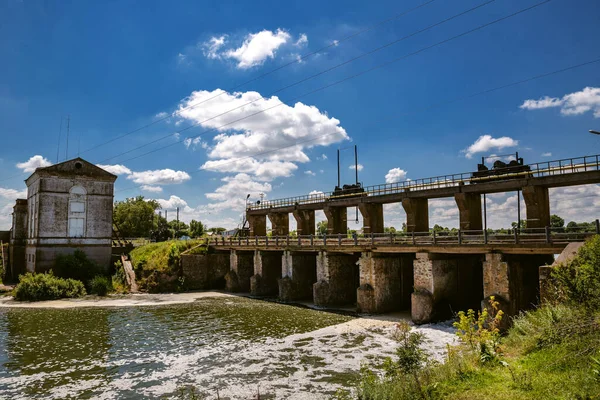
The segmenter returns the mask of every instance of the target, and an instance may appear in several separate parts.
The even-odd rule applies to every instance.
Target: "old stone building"
[[[27,200],[18,199],[14,209],[11,239],[11,271],[14,280],[22,272],[42,272],[53,268],[57,254],[69,254],[78,249],[84,251],[89,258],[107,269],[111,259],[113,202],[114,184],[116,176],[80,158],[77,158],[44,168],[39,168],[26,180],[27,188]]]

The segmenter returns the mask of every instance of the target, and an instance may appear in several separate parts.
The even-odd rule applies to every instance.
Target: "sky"
[[[596,0],[447,1],[437,0],[377,1],[218,1],[115,1],[99,2],[4,0],[0,7],[0,229],[9,229],[14,199],[26,197],[25,179],[37,168],[79,156],[117,175],[115,201],[140,195],[157,200],[172,219],[178,206],[182,221],[200,220],[209,226],[235,227],[240,223],[247,193],[252,201],[332,191],[337,182],[336,153],[340,148],[342,183],[354,183],[353,146],[358,145],[359,180],[366,185],[474,171],[483,157],[518,153],[528,163],[600,154],[600,138],[587,130],[600,130],[600,49],[598,42],[600,3]],[[600,217],[600,187],[593,185],[551,190],[551,211],[570,221],[590,221]],[[488,227],[505,227],[517,219],[517,193],[487,196]],[[452,198],[429,201],[430,224],[458,227],[458,211]],[[406,217],[400,204],[385,205],[385,225],[400,228]],[[349,228],[359,229],[354,211],[349,208]]]

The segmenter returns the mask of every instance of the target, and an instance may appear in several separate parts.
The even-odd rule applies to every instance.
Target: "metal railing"
[[[337,195],[332,192],[322,192],[300,196],[271,200],[265,200],[259,204],[249,204],[247,210],[255,210],[284,207],[299,205],[319,203],[330,201],[342,200],[348,198],[376,196],[401,193],[407,191],[415,191],[451,187],[526,177],[531,178],[538,178],[550,176],[600,170],[600,155],[594,155],[529,164],[530,171],[514,172],[509,172],[497,175],[491,175],[483,177],[473,177],[473,172],[447,175],[428,178],[368,186],[364,188],[364,192]]]
[[[581,242],[593,235],[600,234],[600,226],[597,222],[594,230],[578,228],[537,228],[517,230],[518,229],[493,231],[473,230],[464,230],[417,232],[383,233],[360,235],[337,234],[329,235],[275,236],[231,237],[215,237],[206,239],[206,244],[214,246],[245,247],[272,247],[276,248],[293,247],[356,246],[368,247],[373,246],[428,246],[461,245],[532,244],[564,244],[572,242]]]

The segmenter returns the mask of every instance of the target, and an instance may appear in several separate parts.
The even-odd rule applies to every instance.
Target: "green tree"
[[[317,224],[317,234],[319,235],[323,235],[327,233],[328,228],[328,224],[326,220],[322,221],[319,221]]]
[[[527,228],[527,221],[525,220],[521,220],[520,223],[520,230],[528,229]],[[514,229],[517,229],[517,222],[512,222],[511,226],[513,230]]]
[[[212,227],[207,230],[215,234],[220,234],[226,231],[226,229],[222,227]]]
[[[150,237],[152,231],[154,231],[158,222],[155,211],[161,207],[156,200],[145,200],[143,196],[137,196],[137,197],[115,202],[113,216],[113,221],[117,226],[120,232],[123,237]]]
[[[189,236],[189,227],[182,221],[173,220],[168,223],[171,232],[174,236],[175,238],[179,238],[183,236]]]
[[[193,237],[197,238],[203,236],[204,232],[205,232],[205,228],[201,221],[191,220],[190,224],[189,225],[189,232],[191,237]]]
[[[173,237],[173,233],[171,230],[167,221],[163,216],[159,216],[156,221],[153,231],[151,233],[151,238],[158,242],[169,240]]]
[[[397,232],[395,228],[395,227],[391,226],[393,227],[384,227],[384,233],[391,234],[395,234]]]
[[[558,216],[559,215],[552,214],[550,218],[550,226],[553,228],[563,228],[565,223],[564,219]]]

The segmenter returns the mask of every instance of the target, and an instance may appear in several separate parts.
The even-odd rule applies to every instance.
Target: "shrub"
[[[84,282],[88,282],[95,276],[102,272],[99,266],[93,261],[88,259],[87,255],[82,250],[75,250],[73,254],[62,254],[57,256],[54,269],[53,269],[54,273],[57,277],[75,279]]]
[[[577,257],[566,264],[554,269],[551,274],[551,286],[554,293],[554,299],[558,302],[567,302],[576,305],[580,305],[590,310],[592,310],[600,308],[600,236],[596,235],[582,246],[579,251]]]
[[[100,296],[105,296],[109,293],[113,291],[112,281],[108,277],[100,275],[96,275],[89,283],[89,287],[92,294],[96,294]]]
[[[118,293],[127,293],[129,290],[123,266],[120,260],[115,262],[115,273],[112,277],[112,286],[114,291]]]
[[[13,293],[16,300],[23,301],[31,301],[50,300],[62,298],[75,298],[84,296],[86,292],[83,282],[72,279],[64,279],[53,275],[52,271],[44,274],[36,274],[28,273],[19,277],[19,283],[15,288]]]

